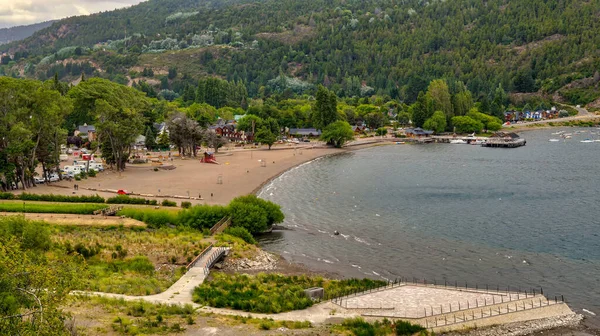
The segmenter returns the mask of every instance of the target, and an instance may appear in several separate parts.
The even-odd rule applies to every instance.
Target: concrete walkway
[[[197,307],[201,307],[193,303],[192,296],[194,288],[202,284],[209,273],[209,269],[212,265],[207,264],[210,262],[214,262],[217,255],[226,252],[230,249],[225,247],[217,247],[210,250],[176,282],[164,292],[158,294],[143,296],[136,296],[101,292],[81,291],[73,291],[74,294],[94,295],[131,301],[142,300],[153,303],[162,304],[176,304],[180,305],[191,304]]]

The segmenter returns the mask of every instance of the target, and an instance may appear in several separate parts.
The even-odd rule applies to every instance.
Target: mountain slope
[[[261,0],[249,1],[152,0],[130,8],[84,17],[63,20],[23,41],[0,46],[0,50],[27,50],[32,55],[47,55],[69,46],[91,47],[103,41],[97,51],[90,51],[89,57],[102,67],[110,67],[110,71],[102,72],[105,76],[127,75],[132,67],[151,67],[164,74],[170,68],[176,68],[183,78],[197,78],[208,74],[245,82],[250,95],[258,95],[262,86],[269,87],[268,82],[283,73],[314,84],[324,84],[343,96],[361,95],[365,86],[373,87],[375,92],[410,102],[435,78],[446,78],[463,81],[474,94],[486,96],[500,85],[510,92],[554,92],[574,80],[591,77],[600,66],[600,20],[600,0],[579,1],[575,0],[462,0],[425,2],[418,0]],[[43,71],[45,76],[53,73],[47,62],[38,65],[33,73]],[[184,85],[170,82],[160,86],[181,92]]]
[[[28,25],[17,26],[8,28],[0,28],[0,45],[3,44],[24,39],[34,34],[35,32],[50,26],[54,21],[48,21],[44,22]]]

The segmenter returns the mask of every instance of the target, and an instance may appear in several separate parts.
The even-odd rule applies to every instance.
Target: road
[[[542,124],[561,122],[576,121],[580,121],[596,119],[600,120],[600,116],[590,112],[586,109],[582,107],[578,107],[570,106],[578,111],[578,113],[576,116],[568,117],[558,119],[554,119],[544,120],[532,122],[526,122],[507,125],[502,126],[505,128],[513,128],[524,127],[529,125]]]

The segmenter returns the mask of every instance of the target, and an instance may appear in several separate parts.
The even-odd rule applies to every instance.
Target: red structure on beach
[[[204,156],[201,160],[201,162],[206,163],[219,164],[216,160],[214,156],[214,153],[210,152],[206,152],[205,151]]]

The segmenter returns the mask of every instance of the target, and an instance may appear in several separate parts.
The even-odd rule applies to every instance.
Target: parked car
[[[48,181],[51,182],[58,182],[60,179],[58,175],[59,174],[53,173],[48,176]]]
[[[41,184],[46,182],[45,181],[43,177],[35,176],[34,178],[34,182],[37,184]]]
[[[132,192],[125,190],[120,189],[120,190],[117,191],[117,194],[120,195],[128,195],[132,194]]]

